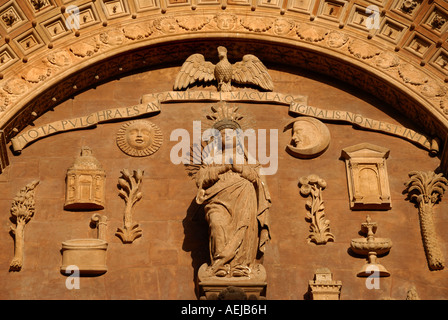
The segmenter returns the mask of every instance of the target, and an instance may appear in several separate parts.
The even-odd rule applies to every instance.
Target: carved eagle
[[[240,84],[251,84],[259,87],[267,91],[273,91],[273,82],[269,74],[267,69],[259,59],[255,56],[250,54],[244,55],[241,61],[231,64],[227,58],[227,49],[221,46],[217,48],[220,61],[216,65],[206,60],[202,54],[194,54],[188,57],[182,66],[175,80],[174,90],[181,90],[186,88],[195,82],[208,82],[216,80],[218,84],[218,91],[227,92],[231,91],[231,81]]]

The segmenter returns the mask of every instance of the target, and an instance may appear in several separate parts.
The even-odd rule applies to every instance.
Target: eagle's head
[[[227,57],[227,49],[225,47],[221,46],[220,45],[217,49],[219,58],[221,60]]]

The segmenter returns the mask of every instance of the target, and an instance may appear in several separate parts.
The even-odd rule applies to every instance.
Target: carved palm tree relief
[[[422,237],[427,260],[430,270],[440,270],[444,268],[444,259],[443,254],[439,246],[439,240],[437,235],[433,218],[433,208],[435,204],[439,202],[447,187],[448,181],[441,173],[437,174],[431,171],[427,172],[413,171],[409,173],[410,181],[409,179],[405,184],[409,199],[415,202],[418,206],[419,217]]]

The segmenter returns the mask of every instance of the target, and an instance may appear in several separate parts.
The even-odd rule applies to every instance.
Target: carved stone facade
[[[0,207],[4,222],[0,234],[0,269],[8,271],[0,274],[1,299],[216,299],[220,300],[283,299],[447,299],[448,289],[445,264],[448,203],[441,197],[446,187],[448,114],[447,110],[448,8],[446,1],[216,1],[77,0],[9,1],[0,6]],[[379,7],[378,26],[366,11],[368,3]],[[76,270],[80,271],[80,289],[66,287]],[[208,162],[220,149],[223,162]],[[70,167],[81,149],[79,163],[87,165]],[[16,197],[14,193],[25,185],[29,190]],[[376,266],[381,276],[368,278]],[[386,238],[376,237],[376,224]],[[368,279],[381,284],[371,289]],[[359,223],[369,215],[359,234]],[[38,193],[31,192],[39,180]],[[79,10],[78,21],[72,10]],[[227,137],[226,129],[236,133]],[[9,220],[16,232],[11,234]]]

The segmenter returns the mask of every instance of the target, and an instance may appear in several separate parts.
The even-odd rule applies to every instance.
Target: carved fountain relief
[[[382,277],[390,276],[390,274],[384,266],[379,263],[377,257],[389,253],[392,246],[392,241],[388,238],[378,238],[374,236],[377,230],[377,223],[372,221],[368,214],[365,222],[361,224],[361,232],[366,235],[366,238],[360,238],[352,239],[350,247],[353,252],[360,255],[367,256],[367,262],[356,275],[359,277],[366,277],[376,273],[377,276]]]

